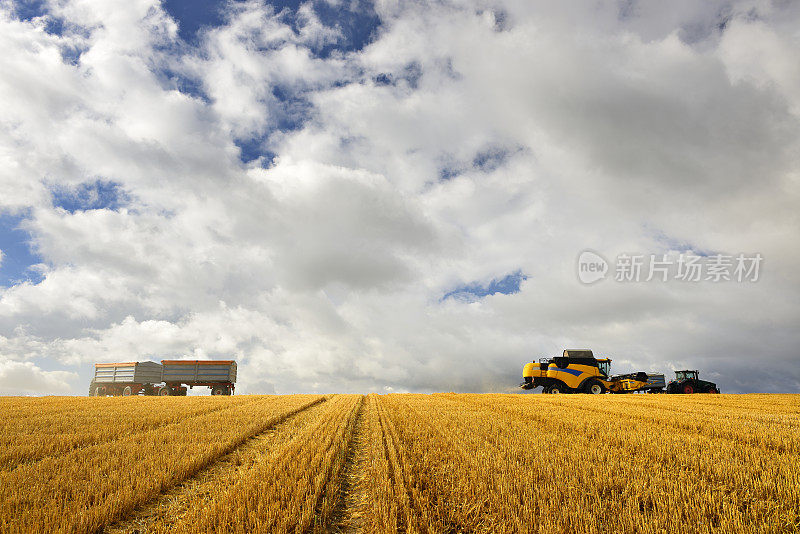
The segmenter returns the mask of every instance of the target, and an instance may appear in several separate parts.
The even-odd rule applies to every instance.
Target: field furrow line
[[[300,395],[280,397],[259,398],[243,407],[234,406],[152,431],[101,445],[89,447],[56,459],[50,459],[0,475],[0,526],[9,525],[8,531],[29,533],[76,532],[100,532],[107,525],[129,514],[138,507],[201,470],[217,458],[230,452],[248,439],[287,415],[321,401],[321,396]]]
[[[347,460],[347,455],[353,445],[356,423],[362,413],[364,401],[364,396],[360,395],[356,408],[349,413],[343,425],[338,428],[337,437],[334,442],[337,447],[329,457],[330,461],[325,462],[325,484],[316,491],[316,510],[313,527],[316,532],[329,532],[333,527],[335,519],[334,513],[338,507],[345,507],[346,503],[341,500],[344,495],[345,473],[345,468]]]
[[[388,534],[405,531],[405,517],[397,504],[403,499],[396,496],[396,479],[381,418],[380,408],[377,394],[369,394],[366,401],[364,418],[365,430],[365,444],[361,492],[363,497],[361,529],[363,532]]]
[[[364,531],[364,520],[365,486],[364,475],[368,452],[367,445],[367,418],[366,413],[370,408],[364,397],[361,402],[352,427],[352,431],[343,464],[339,469],[338,493],[326,532],[346,534],[356,534]]]
[[[414,519],[414,511],[424,512],[415,502],[412,485],[407,475],[408,460],[403,458],[403,452],[393,426],[387,414],[386,408],[381,401],[376,399],[377,403],[379,422],[383,447],[389,461],[389,473],[394,495],[399,501],[397,508],[399,525],[412,526]]]
[[[192,506],[172,524],[155,524],[151,532],[162,533],[229,532],[234,533],[267,532],[325,532],[340,493],[340,474],[354,429],[357,414],[362,401],[362,396],[350,395],[336,395],[324,404],[316,419],[306,425],[291,439],[266,452],[252,468],[226,486],[219,488],[200,506]]]
[[[324,399],[320,400],[286,415],[284,419],[275,423],[247,440],[227,454],[218,458],[192,476],[184,480],[138,508],[133,514],[104,529],[104,534],[144,534],[152,531],[157,523],[160,529],[175,523],[192,508],[203,507],[210,498],[219,488],[227,486],[245,476],[261,462],[265,454],[289,441],[317,418],[321,410]]]

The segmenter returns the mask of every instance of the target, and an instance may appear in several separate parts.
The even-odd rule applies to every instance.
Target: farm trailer
[[[159,363],[149,362],[104,363],[95,364],[95,375],[89,390],[89,396],[121,395],[126,396],[140,394],[166,396],[185,396],[189,388],[196,386],[206,386],[211,388],[211,395],[230,395],[234,393],[237,374],[237,363],[232,360],[163,360]]]

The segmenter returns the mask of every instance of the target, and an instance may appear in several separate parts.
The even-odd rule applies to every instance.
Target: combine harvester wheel
[[[587,386],[586,392],[592,394],[601,394],[605,392],[605,388],[600,382],[596,380],[591,380]]]

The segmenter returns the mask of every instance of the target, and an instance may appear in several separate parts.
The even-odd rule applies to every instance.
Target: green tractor
[[[666,387],[666,392],[674,394],[679,393],[685,394],[702,393],[711,393],[718,394],[720,391],[715,383],[699,379],[697,370],[683,370],[681,371],[675,371],[676,376],[675,380],[669,382]]]

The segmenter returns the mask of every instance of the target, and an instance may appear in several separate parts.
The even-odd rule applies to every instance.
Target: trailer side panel
[[[232,360],[162,360],[163,374],[163,380],[168,383],[204,384],[211,383],[235,383],[237,373],[237,363]]]
[[[103,363],[95,364],[95,373],[93,382],[98,383],[129,383],[150,384],[162,382],[162,366],[158,363],[146,361],[146,362]]]
[[[665,376],[662,374],[648,374],[647,376],[648,378],[646,388],[649,389],[657,389],[664,388],[666,385]]]

